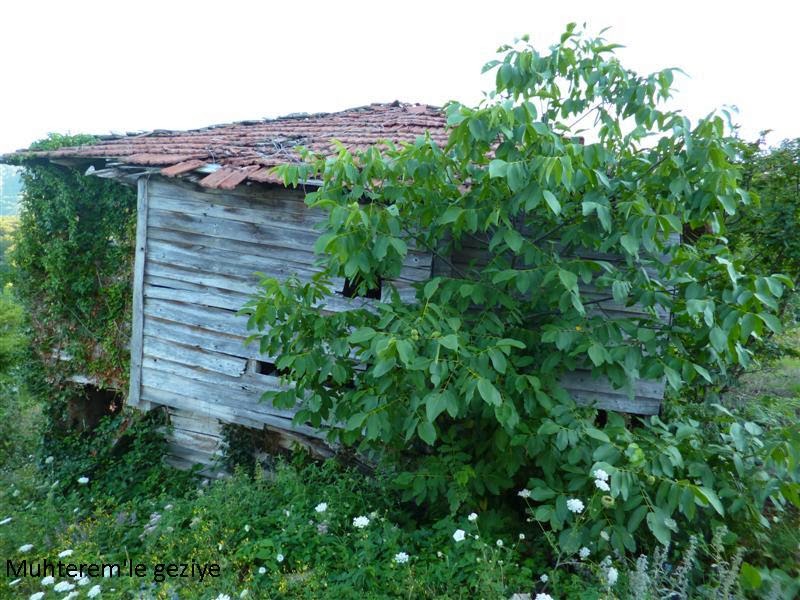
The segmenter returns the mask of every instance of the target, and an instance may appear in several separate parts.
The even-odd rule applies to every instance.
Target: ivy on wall
[[[80,170],[22,157],[24,191],[21,200],[19,230],[12,256],[16,268],[15,287],[29,314],[36,353],[50,367],[47,372],[53,380],[66,375],[81,374],[96,378],[101,386],[125,389],[128,375],[131,298],[131,276],[135,241],[136,191],[115,182],[84,175]],[[30,150],[49,150],[93,142],[90,136],[52,135],[34,144]]]

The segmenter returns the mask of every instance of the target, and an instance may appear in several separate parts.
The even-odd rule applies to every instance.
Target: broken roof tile
[[[208,163],[219,164],[222,168],[201,180],[203,186],[229,189],[247,179],[266,182],[280,181],[267,168],[300,160],[296,147],[303,146],[318,152],[332,154],[338,151],[331,141],[337,140],[350,150],[364,149],[383,140],[394,142],[412,142],[419,136],[428,133],[435,142],[444,145],[448,138],[445,115],[440,108],[421,104],[414,105],[396,102],[389,104],[373,104],[336,113],[301,114],[260,121],[247,121],[186,131],[156,131],[145,134],[102,138],[95,144],[46,152],[17,151],[18,155],[49,158],[62,157],[110,160],[130,164],[164,167],[161,172],[168,176],[182,175]]]

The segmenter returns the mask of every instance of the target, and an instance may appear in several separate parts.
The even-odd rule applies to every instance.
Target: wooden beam
[[[130,347],[131,351],[130,364],[130,384],[127,404],[144,410],[149,410],[150,403],[141,399],[141,384],[143,349],[144,296],[143,298],[146,252],[146,247],[148,211],[148,176],[138,178],[137,215],[135,258],[133,280],[132,331]]]

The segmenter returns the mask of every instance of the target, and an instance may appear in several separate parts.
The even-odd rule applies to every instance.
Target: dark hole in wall
[[[378,278],[377,286],[372,288],[367,289],[365,293],[359,293],[359,287],[362,283],[362,278],[358,276],[352,279],[346,277],[342,291],[342,295],[349,298],[359,297],[363,297],[380,300],[381,296],[382,280]]]
[[[98,387],[90,384],[81,386],[79,393],[70,399],[67,406],[67,424],[70,429],[81,431],[92,431],[103,417],[117,413],[121,410],[124,399],[123,394],[116,390]]]
[[[278,377],[288,374],[287,370],[278,368],[275,363],[269,361],[255,360],[253,362],[252,371],[257,374]]]

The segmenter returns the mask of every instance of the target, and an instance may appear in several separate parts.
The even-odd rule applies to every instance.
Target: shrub
[[[624,418],[610,413],[604,426],[596,409],[578,407],[558,384],[561,374],[584,366],[622,388],[641,378],[663,378],[686,397],[713,401],[729,367],[750,362],[747,340],[781,326],[774,312],[789,280],[780,274],[752,275],[725,244],[725,219],[750,197],[738,184],[736,144],[726,136],[722,117],[711,116],[692,126],[683,115],[660,107],[671,92],[672,69],[643,77],[623,67],[603,39],[585,39],[571,27],[544,55],[525,43],[502,48],[503,56],[486,67],[496,72],[496,88],[477,109],[452,102],[446,109],[451,136],[444,149],[423,136],[413,143],[350,153],[344,148],[332,159],[305,153],[306,162],[280,169],[288,185],[316,177],[323,183],[306,201],[329,215],[316,246],[323,272],[309,281],[264,279],[262,292],[246,309],[262,351],[276,357],[290,387],[264,396],[280,408],[302,405],[296,420],[329,427],[333,439],[380,455],[399,472],[394,482],[408,498],[441,514],[500,495],[510,504],[521,489],[530,489],[534,517],[556,536],[560,551],[570,555],[590,543],[622,553],[653,543],[640,526],[664,543],[677,531],[707,531],[710,519],[737,519],[745,527],[764,527],[764,503],[797,502],[796,437],[775,440],[774,468],[789,480],[759,490],[744,478],[761,471],[762,443],[752,425],[731,422],[729,430],[705,432],[701,421]],[[397,276],[411,246],[431,252],[452,271],[416,286],[416,302],[403,303],[395,289],[371,307],[326,315],[317,308],[331,292],[330,278],[345,277],[366,291]],[[601,299],[645,307],[646,316],[618,317],[591,309],[596,302],[578,284],[591,285]],[[470,239],[487,244],[487,263],[456,266],[447,258]],[[677,244],[673,236],[685,229],[699,232]],[[586,513],[571,512],[569,499],[582,500]],[[593,474],[600,468],[611,476],[599,486]],[[617,254],[619,262],[585,257],[590,256]],[[666,326],[657,315],[670,310],[673,318]],[[608,542],[597,536],[607,528]]]

